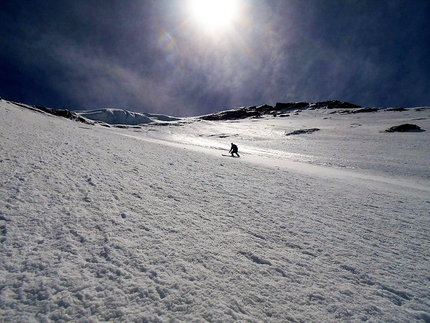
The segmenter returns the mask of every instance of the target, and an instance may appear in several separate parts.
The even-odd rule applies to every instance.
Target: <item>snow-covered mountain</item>
[[[285,106],[240,108],[208,116],[160,122],[143,122],[143,126],[119,127],[91,122],[82,114],[46,109],[0,100],[0,322],[430,322],[430,157],[430,112],[429,108],[385,109],[307,104]],[[228,158],[231,141],[239,146],[240,158]],[[402,125],[415,125],[394,130],[409,129],[413,132],[386,131]],[[122,118],[122,126],[134,119]]]
[[[134,125],[147,124],[159,122],[174,121],[181,120],[177,118],[159,114],[137,113],[119,109],[99,109],[97,110],[93,110],[79,111],[75,112],[82,117],[95,121],[100,121],[108,124],[115,125]]]

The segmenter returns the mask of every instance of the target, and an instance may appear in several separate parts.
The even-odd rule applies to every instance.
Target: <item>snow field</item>
[[[111,129],[85,125],[28,110],[0,101],[1,168],[0,213],[1,262],[0,267],[0,320],[6,322],[326,322],[430,322],[429,221],[430,200],[426,191],[408,188],[392,190],[390,186],[277,167],[202,153],[186,145],[175,147],[121,135]]]

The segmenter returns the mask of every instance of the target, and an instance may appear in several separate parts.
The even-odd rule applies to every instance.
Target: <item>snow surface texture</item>
[[[287,118],[247,119],[227,122],[199,121],[178,125],[122,129],[88,125],[30,110],[3,100],[0,104],[0,239],[1,243],[0,282],[0,322],[430,322],[430,180],[429,176],[430,110],[345,115],[331,114],[327,111],[306,111]],[[426,131],[414,133],[384,133],[386,129],[402,123],[415,123]],[[223,158],[231,142],[238,144],[241,158]],[[284,136],[294,130],[320,128],[318,132]]]

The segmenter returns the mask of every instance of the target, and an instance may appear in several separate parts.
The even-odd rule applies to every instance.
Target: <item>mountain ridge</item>
[[[393,107],[385,107],[381,108],[373,107],[363,107],[349,102],[337,100],[327,100],[329,101],[309,102],[278,102],[274,106],[266,104],[258,106],[244,106],[220,111],[204,115],[189,117],[175,117],[163,114],[135,112],[116,108],[105,108],[90,110],[78,110],[72,111],[65,109],[50,108],[37,105],[29,105],[14,101],[9,101],[22,107],[70,119],[76,121],[88,124],[101,124],[108,127],[113,126],[117,127],[126,126],[159,125],[175,124],[186,119],[193,119],[211,121],[223,121],[250,118],[258,118],[263,116],[284,117],[288,117],[292,114],[297,114],[301,111],[306,110],[315,110],[320,109],[333,110],[332,113],[349,114],[375,112],[380,110],[393,111],[402,111],[413,108]]]

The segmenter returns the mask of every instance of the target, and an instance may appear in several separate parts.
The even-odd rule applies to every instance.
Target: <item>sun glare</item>
[[[237,16],[238,6],[237,0],[190,0],[190,9],[192,14],[194,18],[198,21],[206,28],[210,30],[219,30],[220,28],[224,28],[230,25],[234,21]]]

